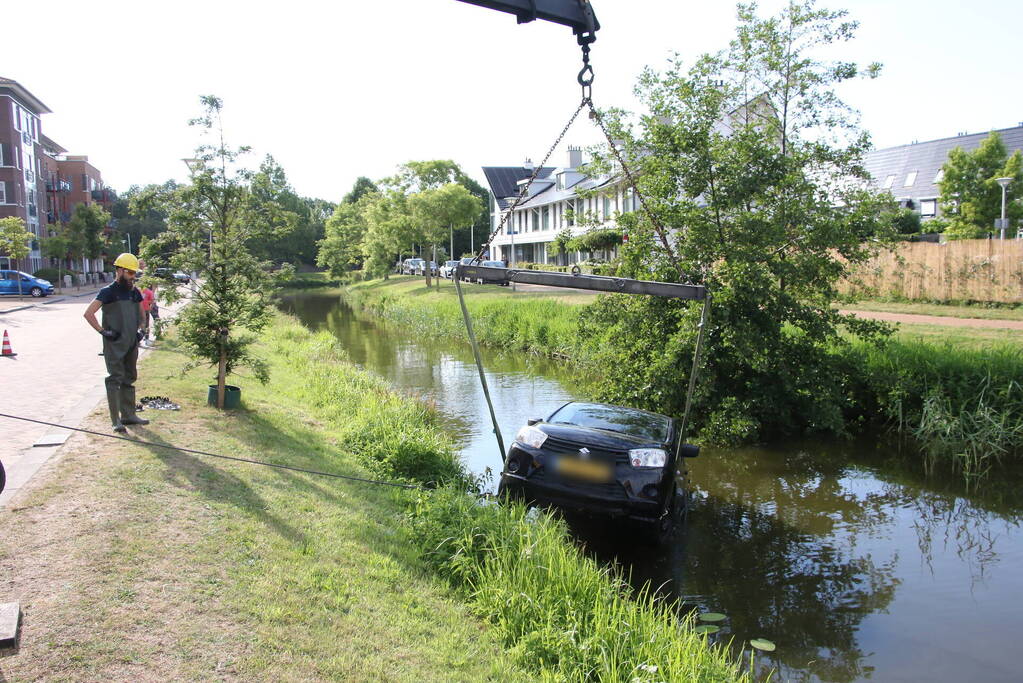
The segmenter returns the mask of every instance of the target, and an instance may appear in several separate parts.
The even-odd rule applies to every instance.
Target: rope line
[[[371,484],[416,490],[427,490],[420,485],[375,480],[314,470],[279,464],[219,454],[120,436],[24,417],[0,413],[0,417],[28,422],[114,439],[120,440],[142,445],[151,446],[187,453],[280,469]]]

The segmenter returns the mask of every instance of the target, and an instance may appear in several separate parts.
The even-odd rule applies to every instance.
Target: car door
[[[16,289],[17,281],[12,279],[13,271],[0,271],[0,294],[5,294],[16,293]]]

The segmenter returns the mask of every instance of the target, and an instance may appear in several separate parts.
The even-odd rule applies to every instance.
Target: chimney
[[[523,168],[531,172],[535,169],[534,165],[530,158],[527,158],[523,164]]]
[[[573,146],[568,146],[568,159],[567,168],[577,168],[582,165],[582,151],[581,147]]]

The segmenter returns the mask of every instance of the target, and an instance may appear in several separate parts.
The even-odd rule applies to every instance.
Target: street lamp
[[[1006,239],[1006,231],[1008,226],[1006,216],[1006,194],[1007,188],[1014,179],[1010,177],[1004,177],[1002,178],[997,178],[996,181],[1002,189],[1001,218],[998,226],[1000,229],[1000,239]]]

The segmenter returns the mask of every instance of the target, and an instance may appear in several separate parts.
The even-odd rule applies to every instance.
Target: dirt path
[[[910,324],[918,324],[965,328],[1008,329],[1023,330],[1023,321],[964,318],[945,316],[935,316],[912,314],[866,311],[840,310],[841,314],[850,314],[860,318]]]

